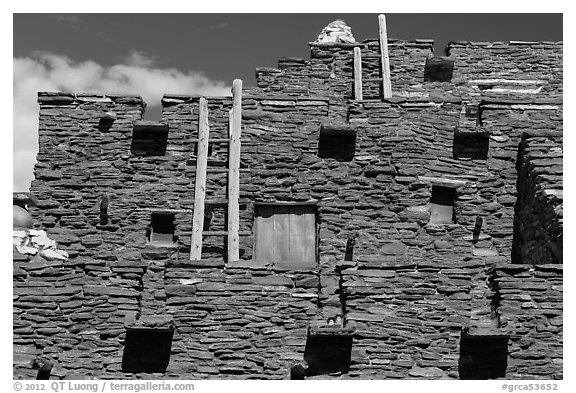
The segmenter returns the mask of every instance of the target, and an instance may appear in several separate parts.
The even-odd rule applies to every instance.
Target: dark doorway
[[[125,372],[138,373],[162,373],[166,371],[170,358],[173,331],[148,329],[142,329],[138,330],[127,330],[124,351],[122,361],[122,370]]]
[[[500,378],[504,378],[506,375],[508,352],[508,336],[474,336],[463,332],[461,337],[460,346],[459,371],[460,379],[469,380],[483,380]]]
[[[342,373],[347,373],[350,367],[353,336],[323,335],[320,336],[308,336],[305,348],[304,359],[308,365],[307,375],[322,375],[339,372]]]

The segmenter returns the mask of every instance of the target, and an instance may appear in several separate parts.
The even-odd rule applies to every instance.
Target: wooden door
[[[255,232],[255,259],[264,263],[273,262],[275,266],[301,268],[314,268],[316,264],[316,231],[315,208],[311,206],[271,205],[265,205],[256,207]]]

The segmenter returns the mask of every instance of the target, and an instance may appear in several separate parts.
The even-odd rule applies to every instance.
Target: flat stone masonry
[[[451,82],[424,82],[424,66],[434,44],[429,40],[389,40],[389,44],[393,97],[381,99],[379,41],[370,39],[362,43],[310,43],[311,59],[282,58],[277,67],[256,69],[257,87],[244,88],[242,103],[242,144],[240,168],[240,261],[226,261],[226,237],[204,237],[202,260],[189,261],[196,164],[195,144],[198,133],[199,95],[164,95],[162,120],[152,126],[168,131],[165,154],[149,156],[131,153],[133,124],[140,126],[145,105],[140,97],[40,92],[39,151],[31,191],[37,200],[29,209],[36,223],[68,258],[33,260],[21,248],[14,251],[14,378],[36,378],[41,363],[52,362],[51,378],[236,379],[342,378],[371,379],[401,378],[456,379],[473,374],[489,354],[463,359],[460,345],[463,337],[492,337],[507,343],[505,375],[506,379],[562,379],[562,43],[451,43],[449,50],[455,65]],[[253,261],[257,204],[292,204],[315,208],[317,260],[314,268],[301,269],[274,261]],[[217,142],[209,150],[204,231],[226,231],[227,143]],[[227,139],[231,98],[208,96],[210,139]],[[159,247],[148,241],[153,213],[174,216],[174,243]],[[445,223],[430,223],[432,187],[449,187],[453,217]],[[364,101],[354,101],[353,47],[362,49]],[[338,357],[334,364],[317,364],[328,355],[318,350],[318,331]],[[328,131],[330,149],[321,148],[321,130]],[[142,340],[153,340],[156,346],[140,349]]]

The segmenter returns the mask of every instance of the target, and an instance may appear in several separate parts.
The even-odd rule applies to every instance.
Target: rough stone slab
[[[157,330],[166,331],[174,331],[175,327],[174,321],[172,316],[142,316],[138,319],[136,319],[131,316],[127,316],[124,322],[124,326],[127,330],[138,331]]]
[[[85,295],[99,296],[103,295],[105,296],[122,297],[126,297],[130,298],[135,297],[140,297],[140,292],[132,289],[124,288],[120,288],[108,286],[98,285],[84,285],[83,290]]]
[[[452,179],[440,177],[422,176],[418,176],[418,181],[428,183],[437,186],[452,188],[456,188],[466,186],[468,182],[466,180],[456,179]]]
[[[272,276],[256,277],[254,279],[254,283],[259,285],[270,286],[281,286],[294,287],[294,281],[290,278],[278,275],[270,275]]]
[[[447,379],[448,377],[444,371],[437,367],[424,367],[413,366],[409,372],[409,376],[414,377],[422,377],[428,379]]]
[[[308,336],[342,336],[346,337],[354,335],[356,329],[353,327],[328,326],[315,326],[311,325],[308,329]]]

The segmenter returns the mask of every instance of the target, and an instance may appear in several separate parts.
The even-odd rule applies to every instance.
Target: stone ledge
[[[226,269],[233,269],[237,268],[240,269],[261,270],[268,271],[272,271],[272,265],[268,263],[263,263],[262,261],[248,260],[239,260],[237,261],[229,261],[226,265]]]
[[[339,136],[355,136],[357,131],[353,125],[342,123],[324,122],[326,123],[322,123],[320,130],[320,135]]]
[[[541,264],[537,265],[525,264],[501,263],[498,263],[490,268],[489,271],[492,272],[500,270],[501,271],[512,272],[516,271],[517,272],[536,271],[540,271],[557,272],[562,275],[563,269],[563,264]]]
[[[308,44],[310,47],[327,48],[353,49],[355,47],[361,47],[361,48],[366,46],[366,44],[357,42],[355,43],[348,43],[326,42],[309,42]],[[394,42],[389,39],[388,38],[388,42]]]
[[[472,136],[476,136],[489,137],[490,135],[490,131],[483,127],[479,126],[465,126],[459,125],[455,127],[454,131],[454,135],[467,137]]]
[[[188,95],[170,94],[166,94],[162,96],[161,103],[163,107],[186,103],[198,102],[202,96],[208,100],[221,101],[228,101],[232,102],[232,96],[230,92],[230,96],[209,96],[197,94]]]
[[[75,103],[80,104],[90,102],[101,102],[108,103],[112,102],[116,103],[131,104],[142,106],[146,106],[141,96],[139,95],[100,94],[92,93],[79,93],[47,92],[38,92],[37,100],[40,105],[45,104],[63,104],[63,105]]]
[[[547,137],[558,138],[563,137],[563,131],[549,130],[528,130],[523,132],[522,137],[524,139],[528,138]]]
[[[558,199],[563,200],[563,190],[561,189],[544,189],[543,192],[546,196],[552,196]]]
[[[453,41],[448,44],[449,48],[453,47],[480,46],[488,48],[492,48],[494,45],[515,46],[521,46],[519,45],[527,46],[547,44],[552,45],[563,45],[563,41],[522,41],[514,40],[505,42],[505,41],[496,42],[480,41],[465,41],[460,40],[456,41]]]
[[[132,122],[134,130],[143,130],[157,132],[162,132],[167,133],[169,129],[169,124],[165,121],[160,121],[140,120],[136,120]]]
[[[353,336],[356,330],[355,327],[351,326],[342,327],[340,326],[309,326],[307,334],[309,336],[332,336],[349,337]]]
[[[511,336],[509,332],[498,328],[492,327],[467,327],[462,329],[462,336],[467,336],[472,338],[477,337],[501,337],[503,338]]]
[[[556,105],[563,105],[563,96],[555,96],[551,96],[535,98],[512,96],[513,97],[483,96],[483,97],[478,106],[478,110],[485,109],[507,108],[513,105],[519,105],[523,104],[530,105],[534,105],[533,109],[538,109],[539,106]]]
[[[167,269],[172,268],[224,268],[225,264],[224,260],[197,260],[182,259],[178,260],[171,260],[167,261],[165,265]]]
[[[24,204],[26,205],[35,206],[38,202],[38,200],[32,193],[28,192],[13,192],[13,204],[18,205]]]
[[[418,181],[430,184],[434,186],[438,186],[450,188],[456,188],[464,186],[468,184],[469,182],[465,180],[442,178],[441,177],[423,176],[417,176]]]
[[[471,85],[484,86],[502,85],[523,86],[542,85],[546,85],[549,83],[545,80],[536,80],[514,79],[476,79],[467,81],[467,84]]]
[[[174,322],[172,316],[141,316],[138,320],[136,314],[133,312],[131,312],[126,315],[124,323],[124,327],[128,330],[133,331],[163,331],[170,332],[174,331],[175,327]]]

